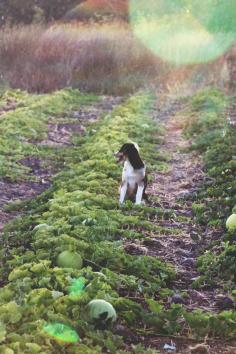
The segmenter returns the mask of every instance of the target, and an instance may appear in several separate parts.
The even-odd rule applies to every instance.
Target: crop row
[[[235,315],[229,311],[216,315],[197,311],[189,314],[181,305],[174,304],[167,307],[163,305],[170,291],[168,287],[175,276],[173,269],[156,258],[142,255],[130,255],[125,252],[123,241],[128,238],[136,239],[160,230],[147,219],[154,214],[160,218],[166,218],[172,211],[144,206],[133,207],[129,203],[120,208],[117,201],[118,187],[121,172],[112,155],[123,143],[131,140],[137,142],[142,148],[142,155],[147,162],[150,168],[163,168],[162,162],[157,161],[154,149],[160,134],[155,123],[150,119],[149,110],[153,100],[147,95],[138,95],[131,98],[89,129],[85,138],[74,138],[75,147],[63,170],[56,177],[50,190],[32,201],[21,205],[26,216],[17,219],[6,227],[2,243],[1,257],[3,261],[1,276],[4,285],[0,290],[1,351],[9,354],[14,353],[69,353],[98,353],[108,350],[113,353],[123,353],[123,337],[130,333],[145,334],[145,329],[149,328],[149,333],[175,334],[188,332],[202,337],[208,334],[218,336],[232,336]],[[87,310],[88,303],[94,299],[102,299],[112,304],[118,315],[117,323],[113,328],[108,327],[102,330],[89,321]],[[81,343],[68,345],[54,340],[45,331],[45,326],[57,323],[72,326],[82,339]],[[66,251],[78,255],[82,260],[82,267],[63,268],[57,257]],[[80,296],[74,298],[70,296],[70,288],[74,281],[83,278],[86,285]],[[154,300],[157,293],[163,297],[163,304]],[[119,332],[117,324],[123,329],[123,335]]]
[[[236,208],[236,131],[235,126],[231,120],[231,116],[235,109],[235,98],[230,98],[221,91],[214,89],[205,89],[194,96],[190,101],[188,113],[189,118],[186,128],[186,133],[194,140],[193,149],[203,152],[204,166],[207,178],[203,187],[196,196],[196,202],[193,206],[193,211],[197,222],[202,225],[207,225],[209,230],[215,228],[219,230],[217,239],[212,239],[208,236],[208,245],[204,254],[200,257],[198,262],[199,268],[203,275],[198,282],[221,283],[235,295],[236,279],[236,234],[234,230],[226,232],[225,224],[226,220]]]
[[[82,95],[76,90],[65,89],[52,94],[36,95],[30,95],[19,90],[10,90],[5,92],[0,98],[0,113],[1,117],[0,122],[0,177],[8,178],[13,181],[25,178],[28,172],[28,168],[19,162],[24,157],[33,155],[45,159],[50,157],[53,148],[44,145],[40,146],[37,142],[48,138],[48,123],[55,123],[57,119],[64,115],[68,115],[73,109],[77,109],[83,105],[97,101],[98,97],[91,95]],[[70,122],[73,122],[73,117],[70,117]],[[54,160],[58,157],[54,153]]]
[[[124,290],[128,293],[144,293],[151,296],[169,281],[175,275],[172,269],[157,259],[146,256],[133,256],[125,253],[122,242],[122,237],[135,237],[146,228],[153,228],[142,216],[144,212],[141,207],[129,214],[127,206],[120,210],[117,201],[118,177],[120,170],[113,157],[113,152],[124,142],[132,138],[146,147],[146,153],[151,149],[153,124],[147,114],[147,110],[150,103],[147,97],[137,96],[115,110],[89,132],[86,141],[74,155],[71,161],[55,180],[52,189],[25,207],[26,217],[17,219],[6,228],[2,255],[4,262],[2,269],[2,277],[6,284],[0,291],[0,317],[2,332],[2,343],[1,350],[11,349],[16,353],[58,353],[63,350],[63,346],[57,344],[44,333],[43,329],[46,324],[57,322],[72,325],[83,339],[83,344],[67,349],[72,353],[100,352],[102,347],[106,347],[114,352],[115,348],[120,345],[121,338],[109,332],[96,332],[88,322],[85,315],[88,302],[95,298],[107,300],[115,306],[121,322],[131,322],[135,313],[140,312],[140,305],[118,295]],[[82,270],[58,267],[57,256],[65,250],[80,254],[83,261]],[[75,302],[67,293],[72,281],[80,277],[86,278],[86,290]],[[146,212],[152,212],[151,208],[146,207]],[[80,138],[77,144],[81,144]]]

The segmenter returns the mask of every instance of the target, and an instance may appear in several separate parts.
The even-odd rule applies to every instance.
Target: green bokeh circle
[[[215,59],[225,53],[234,43],[236,39],[236,0],[137,0],[130,0],[129,6],[130,14],[130,22],[137,37],[150,49],[157,55],[163,59],[176,64],[190,64],[207,62]]]

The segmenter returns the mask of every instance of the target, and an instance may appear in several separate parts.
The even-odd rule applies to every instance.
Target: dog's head
[[[120,163],[124,162],[128,157],[129,161],[132,157],[138,155],[139,148],[138,148],[137,144],[129,143],[125,143],[120,149],[119,151],[114,154],[114,155],[117,159],[117,162]]]

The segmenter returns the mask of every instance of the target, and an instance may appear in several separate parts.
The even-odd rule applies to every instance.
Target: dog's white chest
[[[145,177],[145,168],[138,169],[134,169],[130,163],[129,161],[125,161],[122,176],[122,180],[128,182],[129,186],[132,187],[133,187],[140,181]]]

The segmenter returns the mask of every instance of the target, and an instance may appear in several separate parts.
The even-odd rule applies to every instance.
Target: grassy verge
[[[205,274],[200,281],[204,282],[215,283],[223,282],[224,286],[231,289],[235,287],[236,261],[236,231],[226,232],[225,226],[225,222],[227,218],[231,213],[236,204],[236,186],[235,182],[236,168],[236,131],[235,126],[231,123],[227,113],[227,108],[236,103],[234,98],[229,98],[220,91],[212,89],[207,89],[194,96],[190,103],[189,108],[190,117],[186,126],[186,134],[193,139],[193,149],[198,150],[203,153],[204,162],[206,174],[208,178],[203,188],[196,197],[196,202],[193,207],[196,219],[200,224],[207,225],[209,229],[220,228],[221,232],[216,239],[209,240],[209,244],[204,255],[200,257],[198,262],[200,271]]]

